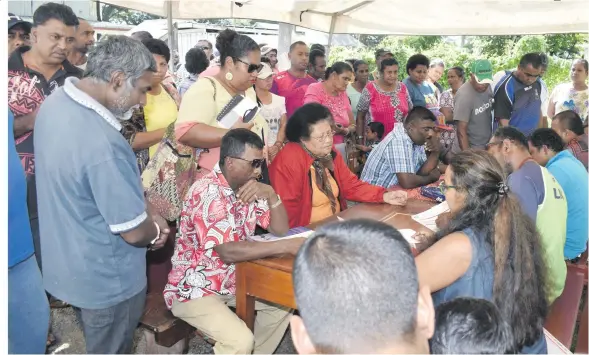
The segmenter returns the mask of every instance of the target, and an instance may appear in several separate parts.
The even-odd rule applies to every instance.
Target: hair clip
[[[509,191],[509,187],[504,182],[500,182],[497,186],[498,187],[498,191],[499,195],[506,195]]]

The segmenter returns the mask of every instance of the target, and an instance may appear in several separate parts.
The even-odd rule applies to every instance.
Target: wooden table
[[[292,269],[294,257],[289,255],[279,258],[269,258],[236,264],[236,313],[253,332],[255,316],[255,299],[257,298],[291,308],[296,309],[292,279]],[[354,206],[336,215],[346,220],[362,218],[381,221],[399,229],[412,229],[416,231],[428,231],[428,229],[413,220],[411,216],[431,208],[436,203],[416,200],[409,200],[406,206],[393,206],[385,204],[362,204]],[[314,229],[322,225],[338,221],[337,217],[333,216],[327,219],[309,226],[309,228]]]

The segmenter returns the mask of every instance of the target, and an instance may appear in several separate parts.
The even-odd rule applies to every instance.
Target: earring
[[[225,79],[228,81],[231,81],[233,78],[233,74],[231,72],[227,72],[225,75]]]

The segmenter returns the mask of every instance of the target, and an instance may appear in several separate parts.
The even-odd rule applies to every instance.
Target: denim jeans
[[[134,338],[134,332],[137,327],[143,313],[146,297],[146,289],[143,289],[141,292],[127,300],[108,308],[102,309],[86,309],[74,308],[78,318],[82,326],[86,343],[86,352],[89,354],[127,354],[132,353],[133,342]]]
[[[27,354],[45,354],[50,318],[50,310],[41,275],[35,256],[31,255],[29,258],[14,266],[8,270],[8,352],[12,354],[22,353]]]

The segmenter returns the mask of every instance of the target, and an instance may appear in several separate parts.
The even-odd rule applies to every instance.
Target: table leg
[[[255,312],[255,297],[248,295],[247,290],[247,271],[248,262],[243,263],[238,263],[236,266],[236,313],[239,318],[243,320],[251,331],[254,332]]]

